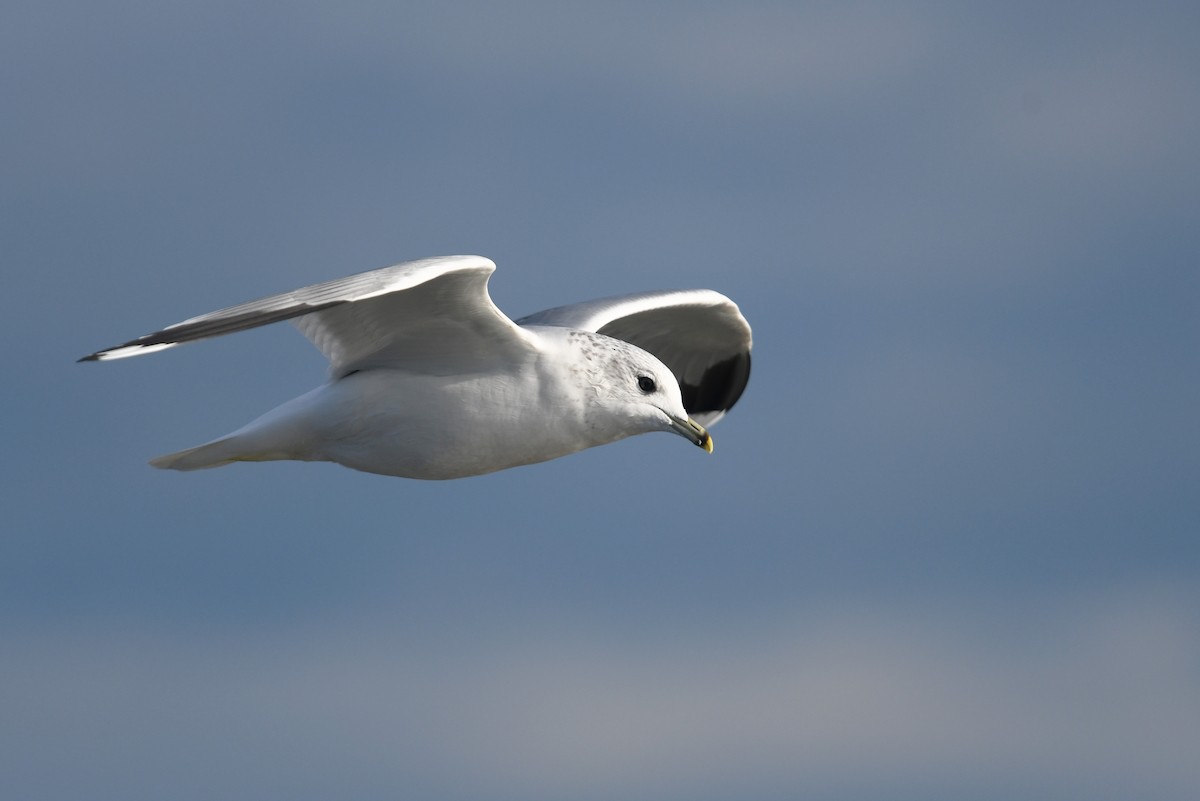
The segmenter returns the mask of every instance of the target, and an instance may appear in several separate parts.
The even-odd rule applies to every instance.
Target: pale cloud
[[[288,632],[231,634],[131,631],[99,638],[80,631],[8,632],[2,686],[8,726],[3,751],[22,788],[64,755],[76,768],[55,781],[66,791],[173,789],[194,781],[195,794],[233,797],[280,776],[314,777],[355,775],[357,785],[398,793],[414,787],[438,788],[452,796],[488,790],[490,797],[555,798],[584,786],[599,797],[704,797],[714,787],[741,787],[750,793],[812,790],[825,786],[906,792],[952,779],[960,786],[983,787],[999,775],[1026,787],[1054,788],[1076,798],[1118,797],[1137,787],[1160,798],[1185,798],[1200,787],[1200,771],[1190,750],[1200,736],[1200,617],[1191,594],[1137,587],[1111,594],[1026,603],[1018,609],[947,609],[925,604],[790,613],[748,625],[729,621],[684,631],[639,631],[636,636],[515,613],[524,626],[453,633],[399,629],[393,621],[333,620]],[[202,766],[226,763],[229,772],[211,774]],[[137,764],[138,771],[123,775],[113,767]]]
[[[302,7],[300,32],[313,37],[313,45],[345,62],[368,63],[382,74],[399,74],[414,68],[433,70],[452,79],[467,76],[526,80],[539,85],[578,81],[581,87],[601,87],[686,101],[724,111],[754,107],[767,112],[779,104],[868,88],[895,80],[920,64],[938,38],[935,17],[919,10],[876,4],[799,7],[766,3],[681,8],[640,4],[609,4],[598,6],[534,2],[500,5],[486,3],[416,4],[366,3],[353,16],[320,4]]]
[[[1091,42],[1083,46],[1066,44],[1057,58],[1026,65],[1015,64],[1004,82],[982,96],[991,101],[982,122],[1004,149],[1019,160],[1056,170],[1090,169],[1100,181],[1125,176],[1129,171],[1168,166],[1194,171],[1200,164],[1196,159],[1194,143],[1200,135],[1200,106],[1194,101],[1199,87],[1195,61],[1151,38],[1133,36],[1127,40]]]
[[[671,78],[679,92],[711,104],[750,99],[767,105],[835,98],[838,103],[854,102],[860,92],[899,80],[923,63],[937,37],[937,27],[921,13],[891,5],[842,4],[822,7],[804,6],[720,7],[684,17],[677,27],[664,35],[660,65],[662,74]]]

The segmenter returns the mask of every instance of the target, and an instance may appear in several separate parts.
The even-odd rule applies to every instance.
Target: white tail
[[[309,422],[313,399],[323,391],[323,387],[284,404],[234,432],[205,444],[150,459],[150,464],[156,468],[188,471],[218,467],[240,461],[302,460],[309,461],[323,458],[313,452],[312,426]]]
[[[154,458],[148,463],[156,468],[187,471],[212,468],[230,464],[236,461],[254,460],[240,453],[234,438],[230,437]]]

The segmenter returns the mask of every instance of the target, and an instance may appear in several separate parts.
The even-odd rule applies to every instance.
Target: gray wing
[[[642,293],[608,298],[546,310],[519,319],[517,325],[552,325],[589,330],[629,342],[651,353],[671,369],[680,384],[684,405],[691,416],[703,425],[711,425],[721,418],[739,399],[748,381],[750,371],[752,338],[750,326],[734,303],[722,294],[709,290],[679,290]]]
[[[496,265],[480,256],[451,256],[407,262],[271,296],[195,317],[156,332],[86,356],[79,361],[119,359],[290,319],[330,361],[335,376],[375,365],[401,364],[418,370],[427,365],[440,370],[459,371],[505,358],[520,358],[533,350],[533,340],[495,307],[487,292],[487,282]]]

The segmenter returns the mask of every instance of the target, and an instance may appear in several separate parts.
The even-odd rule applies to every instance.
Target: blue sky
[[[27,799],[616,798],[1194,798],[1200,790],[1200,493],[1200,270],[1200,13],[1184,4],[666,3],[295,3],[287,5],[51,2],[10,7],[0,28],[1,190],[8,356],[0,581],[0,776],[11,795]],[[387,479],[320,464],[246,465],[187,475],[153,471],[145,460],[228,431],[323,380],[321,356],[286,325],[115,364],[74,364],[83,354],[213,308],[414,257],[477,252],[498,262],[491,295],[512,316],[591,297],[656,288],[707,286],[734,297],[755,328],[754,376],[742,402],[716,429],[711,458],[673,437],[646,436],[532,467],[445,484]]]

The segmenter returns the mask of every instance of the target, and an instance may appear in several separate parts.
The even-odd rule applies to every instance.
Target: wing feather
[[[406,262],[286,292],[201,315],[85,357],[79,361],[120,359],[290,319],[329,358],[335,374],[393,362],[412,361],[418,370],[420,362],[441,359],[445,369],[469,369],[471,365],[501,356],[513,357],[530,349],[532,340],[494,306],[487,292],[487,282],[496,265],[480,256],[453,256]]]

